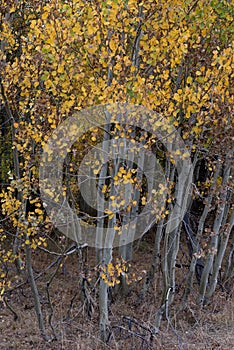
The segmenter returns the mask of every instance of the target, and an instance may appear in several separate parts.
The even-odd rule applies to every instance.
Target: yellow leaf
[[[89,22],[87,28],[88,35],[92,35],[97,31],[92,22]]]
[[[36,243],[34,241],[31,245],[32,250],[33,249],[36,249],[37,247]]]
[[[114,39],[111,39],[109,45],[110,49],[114,52],[115,52],[117,47],[116,42]]]
[[[115,214],[109,209],[106,209],[104,212],[107,214],[110,220],[114,217]]]
[[[193,80],[191,76],[190,75],[187,79],[187,84],[191,84]]]
[[[107,185],[105,184],[104,186],[103,184],[102,193],[106,193],[107,189]]]
[[[44,12],[41,16],[42,19],[44,20],[48,18],[48,12]]]

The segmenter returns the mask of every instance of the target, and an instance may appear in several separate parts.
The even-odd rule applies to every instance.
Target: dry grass
[[[234,301],[221,291],[217,291],[214,298],[205,309],[201,309],[191,301],[188,309],[182,312],[178,312],[181,303],[182,287],[178,292],[175,302],[170,313],[170,324],[164,319],[159,333],[150,340],[150,333],[132,324],[132,332],[144,333],[148,343],[142,343],[141,338],[136,336],[132,337],[129,331],[127,322],[122,321],[123,314],[135,318],[142,325],[149,328],[153,326],[155,313],[160,302],[160,279],[157,275],[144,302],[138,297],[143,281],[132,284],[132,290],[129,296],[122,300],[117,294],[113,303],[110,304],[110,320],[113,333],[109,346],[104,346],[98,339],[98,311],[96,306],[91,320],[88,317],[78,294],[75,299],[69,315],[67,313],[70,303],[78,288],[78,278],[76,257],[72,257],[66,262],[68,274],[64,275],[61,270],[56,276],[51,287],[51,298],[54,309],[54,315],[52,321],[59,339],[47,343],[42,339],[39,332],[30,289],[28,285],[13,292],[7,299],[9,303],[18,314],[18,320],[14,321],[13,316],[8,307],[1,302],[0,307],[0,341],[2,350],[23,350],[27,349],[42,350],[86,350],[113,349],[124,350],[130,349],[139,350],[150,349],[217,350],[234,350]],[[45,287],[48,275],[38,281],[38,284],[47,331],[52,335],[48,322],[50,311],[46,296]],[[139,262],[137,266],[144,276],[144,271],[150,265],[151,253],[146,254],[147,249],[139,249],[134,259]],[[36,267],[41,269],[49,263],[46,258],[41,255],[36,258]],[[178,272],[178,279],[182,278],[184,271]],[[124,327],[120,333],[119,326]]]

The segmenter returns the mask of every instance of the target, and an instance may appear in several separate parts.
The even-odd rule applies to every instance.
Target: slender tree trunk
[[[208,299],[214,294],[216,286],[217,286],[218,276],[226,249],[229,241],[230,233],[233,227],[234,223],[234,211],[233,211],[229,222],[221,237],[220,238],[219,246],[216,258],[215,259],[213,267],[213,272],[210,281],[209,289],[207,291],[205,297],[206,301]]]
[[[153,260],[150,268],[145,279],[141,295],[144,300],[145,297],[149,287],[153,280],[155,273],[157,267],[159,263],[160,253],[160,246],[162,238],[163,232],[164,219],[161,219],[159,223],[157,225],[155,236],[154,248],[153,255]]]
[[[220,172],[221,168],[221,164],[218,164],[215,172],[213,181],[210,190],[210,192],[207,199],[201,216],[199,222],[197,232],[197,234],[194,240],[193,252],[191,261],[190,266],[189,272],[187,277],[187,281],[186,288],[184,296],[184,306],[186,306],[188,299],[188,297],[191,291],[197,264],[197,262],[200,257],[201,252],[200,251],[200,242],[201,238],[204,228],[205,222],[209,213],[213,197],[213,192],[215,188],[217,179],[218,179]]]
[[[26,263],[28,276],[33,296],[36,314],[37,316],[39,328],[43,337],[44,340],[48,341],[50,338],[46,333],[43,319],[40,301],[39,295],[32,268],[31,253],[31,249],[30,244],[25,244],[26,256]]]
[[[231,280],[234,276],[234,234],[230,243],[230,247],[226,260],[224,274],[222,280],[226,289],[229,291],[229,289],[231,285]]]
[[[227,188],[226,184],[228,180],[230,173],[230,167],[229,160],[225,167],[224,174],[222,183],[223,191],[220,196],[220,205],[219,203],[213,227],[213,233],[211,237],[210,245],[208,254],[206,259],[206,263],[202,274],[198,297],[197,298],[197,303],[203,305],[206,303],[207,299],[212,295],[217,283],[217,276],[220,268],[220,264],[222,260],[224,252],[220,251],[220,255],[217,256],[218,247],[219,239],[219,234],[225,212],[225,202],[227,198]],[[213,278],[210,291],[206,293],[207,290],[209,277],[211,274]],[[216,270],[214,268],[215,256],[217,261]]]
[[[165,230],[164,245],[164,252],[162,265],[163,277],[163,284],[164,282],[163,292],[162,303],[156,314],[155,319],[155,330],[157,331],[160,325],[162,316],[164,313],[168,314],[168,310],[174,299],[175,287],[175,277],[176,261],[179,248],[180,236],[180,230],[181,222],[183,218],[188,205],[188,201],[190,189],[190,183],[192,176],[193,167],[188,167],[184,163],[178,175],[178,179],[175,185],[175,205],[170,212],[168,220],[166,226]],[[170,143],[167,148],[174,150],[174,144]]]
[[[108,219],[108,228],[105,229],[104,210],[105,212],[105,198],[102,189],[105,184],[107,178],[108,172],[108,162],[110,154],[110,147],[109,143],[110,133],[110,124],[111,116],[109,112],[106,112],[106,120],[105,129],[102,146],[102,150],[100,150],[102,153],[103,164],[99,175],[97,199],[97,223],[96,236],[97,258],[97,264],[103,266],[107,267],[112,260],[113,230],[113,221]],[[101,277],[100,281],[99,292],[99,318],[100,336],[102,341],[105,342],[108,338],[108,328],[109,324],[108,311],[108,285]]]

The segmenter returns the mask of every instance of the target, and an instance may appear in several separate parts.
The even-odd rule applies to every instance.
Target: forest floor
[[[79,258],[75,255],[67,257],[64,266],[60,266],[49,288],[50,299],[53,312],[48,302],[47,283],[53,275],[55,266],[42,275],[37,281],[46,329],[52,340],[47,342],[42,339],[38,326],[31,292],[29,284],[24,284],[6,295],[5,299],[0,302],[0,350],[24,350],[28,349],[41,350],[73,350],[118,349],[122,350],[153,349],[163,349],[230,350],[234,349],[234,300],[218,287],[215,296],[207,306],[202,309],[195,304],[195,300],[197,291],[195,286],[190,298],[189,306],[186,311],[180,311],[183,293],[183,280],[185,273],[182,268],[177,273],[178,278],[177,291],[174,303],[170,310],[169,320],[163,319],[158,335],[153,335],[150,331],[153,325],[156,312],[160,302],[161,281],[160,270],[156,275],[154,281],[150,287],[144,301],[140,297],[145,274],[150,265],[152,254],[152,244],[147,239],[142,241],[140,245],[135,247],[132,267],[136,271],[137,281],[133,281],[129,288],[129,295],[123,299],[117,291],[109,305],[110,315],[110,325],[112,333],[108,345],[104,345],[99,341],[97,296],[95,292],[95,287],[87,286],[90,291],[90,300],[94,302],[92,313],[87,314],[87,307],[80,296],[79,280],[81,276],[78,262]],[[35,275],[43,270],[56,258],[38,250],[33,255]],[[88,262],[84,264],[83,268],[91,271],[90,277],[90,284],[96,275],[94,251],[89,249],[87,258]],[[26,278],[12,274],[12,287],[20,284]],[[54,339],[52,328],[58,339]],[[14,309],[15,314],[9,308]]]

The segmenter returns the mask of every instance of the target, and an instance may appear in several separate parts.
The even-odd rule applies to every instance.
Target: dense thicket
[[[155,239],[151,264],[146,275],[141,294],[142,299],[148,293],[156,271],[159,271],[163,289],[160,304],[155,306],[155,323],[151,329],[157,333],[163,315],[167,316],[176,293],[177,269],[183,265],[179,260],[181,244],[186,252],[186,277],[183,282],[184,293],[182,304],[185,308],[191,300],[203,306],[214,295],[218,283],[229,293],[233,280],[234,263],[233,210],[233,88],[234,68],[233,25],[234,7],[232,1],[167,1],[109,0],[33,1],[0,1],[0,41],[1,45],[0,82],[0,183],[1,195],[0,240],[1,298],[7,297],[11,287],[8,271],[12,268],[30,282],[40,329],[46,340],[48,331],[44,322],[32,262],[34,250],[42,249],[50,255],[50,241],[56,231],[56,224],[47,214],[40,195],[39,172],[43,150],[49,163],[48,143],[55,131],[73,115],[82,118],[80,111],[91,107],[93,127],[88,128],[82,120],[83,134],[67,151],[63,167],[64,176],[61,196],[66,197],[80,219],[94,228],[96,240],[97,273],[91,277],[97,278],[99,291],[99,309],[101,339],[107,341],[111,327],[108,315],[108,301],[111,291],[119,289],[126,298],[130,289],[134,289],[138,277],[131,274],[133,240],[141,236],[136,225],[129,234],[134,238],[125,244],[129,233],[124,232],[124,225],[132,218],[142,213],[151,195],[155,194],[155,203],[165,196],[165,202],[160,205],[160,213],[156,209],[154,224],[148,226]],[[149,160],[139,146],[156,156],[167,183],[157,179],[158,188],[155,192],[145,173],[149,167]],[[99,245],[106,228],[112,228],[118,237],[120,248],[114,250],[111,239],[105,248]],[[59,264],[60,258],[86,248],[84,239],[71,248],[64,246],[57,251]],[[83,192],[91,191],[94,207],[85,201],[81,190],[83,185]],[[114,123],[105,109],[96,106],[111,105]],[[83,164],[91,172],[79,175],[79,169]],[[124,111],[116,112],[114,106],[122,106],[126,103]],[[56,207],[55,191],[48,188]],[[85,274],[80,274],[83,284],[87,282]],[[130,151],[136,142],[134,157]],[[84,177],[78,188],[78,176]],[[121,190],[125,196],[117,198]],[[75,128],[80,129],[79,120]]]

